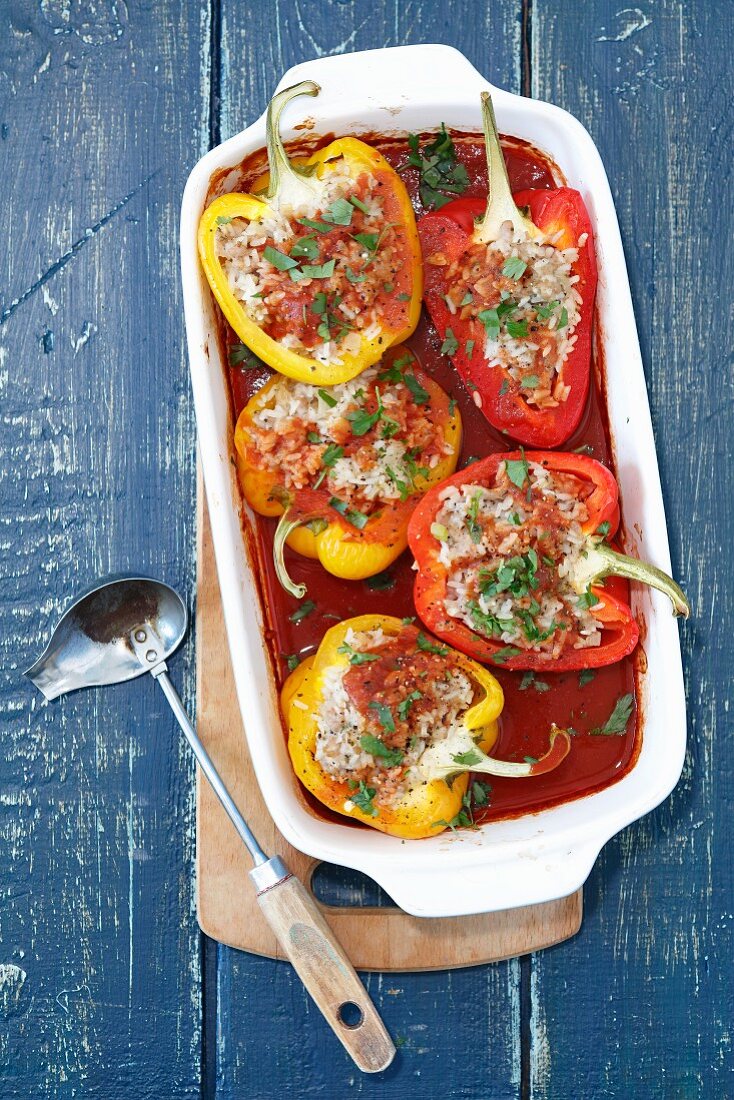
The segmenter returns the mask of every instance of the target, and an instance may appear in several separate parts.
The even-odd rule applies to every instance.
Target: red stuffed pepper
[[[409,543],[418,566],[414,600],[420,618],[433,633],[473,658],[510,668],[557,671],[597,667],[613,663],[633,652],[640,634],[629,605],[600,581],[607,576],[627,577],[650,585],[669,595],[675,614],[688,616],[690,608],[679,586],[659,569],[613,550],[605,540],[615,534],[619,521],[618,488],[613,474],[596,460],[579,454],[522,451],[488,456],[431,489],[414,511],[408,530]]]
[[[442,351],[449,355],[480,409],[492,425],[522,443],[542,448],[558,446],[568,439],[580,422],[589,389],[593,314],[597,275],[591,221],[579,191],[566,187],[547,190],[525,190],[512,195],[489,96],[485,92],[482,105],[489,174],[489,202],[460,198],[425,216],[418,223],[424,262],[424,301],[443,342]]]

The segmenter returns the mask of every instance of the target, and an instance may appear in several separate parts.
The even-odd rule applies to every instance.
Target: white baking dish
[[[656,806],[674,787],[682,769],[685,745],[685,707],[677,627],[665,596],[633,585],[633,605],[645,624],[643,644],[647,663],[641,691],[642,747],[635,766],[621,781],[603,791],[540,813],[483,826],[481,830],[407,843],[371,830],[337,825],[315,818],[306,808],[289,763],[269,663],[261,636],[261,612],[241,529],[241,502],[232,467],[230,410],[213,318],[213,303],[197,262],[196,229],[213,172],[233,166],[265,143],[264,116],[202,158],[191,173],[184,194],[181,217],[181,258],[189,357],[204,474],[226,622],[240,704],[256,776],[276,825],[291,844],[313,857],[361,870],[378,882],[406,912],[424,916],[460,915],[542,902],[569,894],[584,882],[602,845],[615,833]],[[571,116],[558,108],[492,88],[459,52],[444,45],[421,45],[319,59],[288,70],[279,88],[310,78],[323,87],[317,100],[295,101],[286,114],[286,140],[298,134],[294,127],[308,116],[316,118],[316,133],[405,132],[436,128],[440,122],[464,130],[480,130],[480,91],[490,88],[501,132],[526,139],[552,155],[571,185],[582,192],[594,222],[600,270],[598,304],[607,373],[608,403],[626,531],[635,534],[627,549],[669,571],[669,549],[645,383],[618,224],[604,168],[589,133]]]

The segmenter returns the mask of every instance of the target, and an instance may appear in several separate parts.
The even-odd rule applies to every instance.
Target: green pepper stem
[[[286,541],[293,530],[300,526],[302,521],[290,519],[289,510],[287,507],[278,522],[273,542],[273,556],[276,574],[281,585],[289,594],[301,600],[307,591],[307,587],[303,584],[297,584],[292,581],[285,566],[284,553]]]
[[[416,767],[427,781],[447,778],[461,773],[479,773],[510,778],[522,778],[546,773],[554,769],[563,761],[570,750],[570,738],[568,732],[553,725],[551,729],[549,749],[540,759],[523,762],[514,762],[499,760],[489,756],[478,748],[469,732],[443,740],[425,751]]]
[[[616,551],[603,542],[590,543],[581,557],[572,577],[573,588],[580,594],[585,593],[590,585],[608,576],[620,576],[652,587],[664,593],[671,601],[674,615],[688,618],[691,608],[688,600],[681,588],[670,576],[657,567]]]
[[[514,202],[498,132],[491,97],[487,91],[481,94],[482,106],[482,117],[487,159],[489,192],[486,212],[474,235],[474,240],[480,243],[489,244],[496,240],[504,223],[510,221],[517,235],[535,237],[539,232],[534,223],[523,215]]]
[[[276,94],[268,105],[266,117],[266,139],[269,170],[269,185],[264,197],[271,207],[278,208],[282,206],[297,207],[319,195],[321,188],[314,174],[314,167],[304,168],[293,163],[286,154],[280,132],[280,120],[283,109],[294,99],[302,95],[317,96],[321,87],[312,81],[303,81]]]

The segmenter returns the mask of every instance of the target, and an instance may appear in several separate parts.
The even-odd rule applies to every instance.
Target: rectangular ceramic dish
[[[312,816],[302,798],[288,758],[262,627],[257,588],[242,535],[243,507],[231,464],[232,430],[226,378],[216,334],[213,303],[198,264],[195,233],[213,173],[234,166],[265,144],[264,117],[204,156],[191,173],[184,194],[181,217],[181,258],[189,357],[203,468],[227,629],[241,710],[258,782],[277,827],[292,845],[314,857],[360,870],[376,880],[406,912],[423,916],[461,915],[542,902],[569,894],[584,882],[603,844],[615,833],[656,806],[674,788],[682,768],[685,746],[685,709],[678,631],[665,596],[633,584],[633,607],[644,622],[643,641],[646,671],[641,681],[640,716],[643,743],[635,765],[620,781],[600,792],[539,813],[483,825],[482,829],[406,843],[373,830],[337,825]],[[278,88],[311,78],[322,86],[318,100],[294,104],[285,115],[284,138],[293,138],[307,114],[317,120],[315,133],[342,135],[369,132],[402,133],[435,129],[440,122],[460,130],[480,130],[480,91],[491,90],[501,133],[521,137],[551,154],[571,186],[581,190],[594,224],[599,265],[597,340],[603,343],[609,414],[629,550],[669,571],[670,563],[662,498],[643,371],[618,223],[603,165],[589,134],[573,117],[556,107],[492,88],[461,54],[447,46],[427,45],[380,50],[316,60],[288,70]]]

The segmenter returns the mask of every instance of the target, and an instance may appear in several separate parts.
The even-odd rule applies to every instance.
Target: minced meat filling
[[[369,514],[383,503],[406,500],[417,491],[416,478],[428,475],[452,449],[444,438],[447,408],[437,408],[435,400],[423,385],[409,355],[377,368],[370,368],[353,381],[324,390],[281,377],[271,389],[267,400],[255,413],[248,429],[247,461],[256,468],[277,472],[285,490],[320,489]]]
[[[348,782],[357,804],[366,790],[372,790],[374,805],[389,804],[404,790],[407,771],[415,765],[426,748],[458,731],[463,713],[473,704],[475,691],[466,673],[450,659],[450,650],[432,641],[414,627],[406,625],[397,637],[385,635],[381,630],[359,633],[350,630],[340,651],[348,657],[348,668],[336,666],[325,673],[323,697],[319,711],[315,758],[332,777]]]
[[[598,600],[590,591],[579,596],[570,584],[570,576],[587,543],[580,527],[589,518],[586,503],[592,486],[575,476],[549,470],[524,460],[500,464],[493,487],[472,484],[450,487],[441,494],[442,505],[432,529],[441,543],[440,558],[449,571],[444,604],[448,616],[461,620],[481,635],[519,649],[541,651],[556,657],[567,647],[582,648],[600,645],[602,624],[591,612]]]

